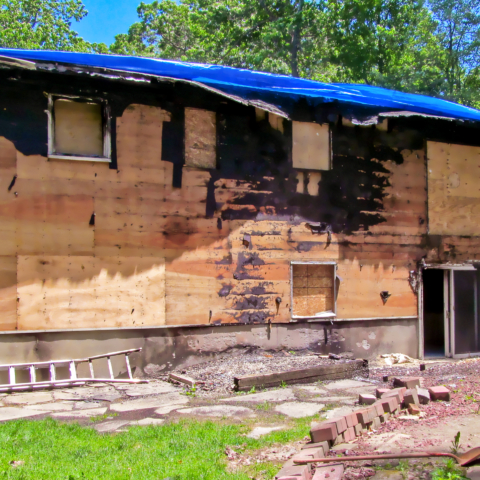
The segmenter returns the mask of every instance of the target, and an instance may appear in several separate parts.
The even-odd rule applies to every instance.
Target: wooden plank
[[[351,378],[358,375],[362,375],[364,377],[368,377],[368,362],[365,360],[357,360],[349,362],[333,365],[325,365],[321,366],[275,373],[234,377],[235,391],[242,391],[249,390],[253,387],[269,387],[278,386],[284,383],[292,384],[301,383],[308,383],[317,380],[328,380],[344,378]]]
[[[216,169],[216,112],[192,108],[185,108],[185,164],[190,167],[209,168]]]
[[[442,235],[446,234],[457,235],[480,235],[480,230],[480,174],[478,167],[480,156],[480,147],[475,147],[434,142],[427,142],[428,166],[428,227],[431,234]]]
[[[292,156],[294,168],[313,170],[331,170],[330,132],[328,124],[320,125],[316,123],[301,122],[293,121],[292,125],[293,147]]]
[[[16,262],[16,256],[0,256],[0,331],[12,331],[16,329],[17,325],[17,304],[16,285],[17,281]]]
[[[18,256],[18,330],[38,330],[154,326],[163,325],[165,321],[165,267],[163,258],[108,257],[70,256]]]

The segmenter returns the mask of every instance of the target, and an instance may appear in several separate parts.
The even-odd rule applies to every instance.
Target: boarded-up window
[[[480,235],[480,147],[440,143],[428,141],[427,145],[428,167],[428,226],[430,234],[439,235]]]
[[[293,317],[313,317],[333,316],[335,313],[335,265],[331,264],[292,264],[293,298]]]
[[[106,109],[101,100],[95,101],[66,98],[61,98],[50,96],[49,101],[50,116],[49,135],[49,156],[54,158],[91,159],[99,161],[110,161],[110,142],[109,123],[106,113]]]
[[[203,168],[216,168],[216,112],[192,108],[185,108],[185,163],[187,166]]]
[[[292,156],[294,168],[312,170],[331,170],[331,163],[330,133],[328,124],[320,125],[316,123],[299,122],[293,121],[292,125],[293,147]]]

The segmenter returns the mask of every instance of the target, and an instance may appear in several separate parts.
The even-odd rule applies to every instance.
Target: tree
[[[7,48],[43,49],[55,50],[80,51],[86,52],[91,51],[107,52],[107,47],[103,44],[91,44],[80,38],[76,32],[71,29],[72,21],[79,21],[88,14],[81,0],[0,0],[0,47]]]
[[[333,62],[342,67],[342,76],[349,81],[357,82],[425,93],[434,93],[438,88],[440,68],[436,59],[439,53],[435,36],[435,24],[430,13],[421,0],[327,0],[325,8],[329,11],[329,23],[328,28],[330,41],[334,44]]]
[[[203,62],[309,77],[321,75],[327,68],[325,49],[327,45],[323,40],[322,29],[322,11],[318,0],[182,0],[178,3],[172,0],[160,0],[149,4],[141,3],[138,9],[140,21],[132,26],[127,34],[118,35],[115,42],[109,49],[114,53],[145,55],[178,60]]]
[[[471,105],[480,105],[480,95],[478,87],[480,83],[479,71],[480,67],[480,0],[431,0],[429,6],[437,23],[436,35],[443,52],[441,65],[444,82],[442,92],[447,98]]]

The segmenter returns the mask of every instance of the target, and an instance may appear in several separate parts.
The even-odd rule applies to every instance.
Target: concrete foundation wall
[[[0,336],[0,364],[78,358],[127,349],[142,347],[142,352],[131,356],[132,365],[142,369],[149,364],[159,365],[164,372],[178,365],[188,365],[208,360],[213,355],[236,348],[256,347],[268,350],[287,349],[295,350],[308,349],[315,352],[330,353],[352,352],[357,358],[372,358],[383,353],[403,353],[414,357],[418,356],[418,319],[407,319],[362,321],[330,323],[309,323],[254,325],[243,325],[144,329],[20,334],[9,334]],[[126,367],[121,357],[112,359],[116,375],[126,376]],[[96,366],[100,375],[108,375],[106,361],[99,360]],[[87,365],[82,365],[78,374],[88,376]],[[0,384],[7,381],[1,376]]]

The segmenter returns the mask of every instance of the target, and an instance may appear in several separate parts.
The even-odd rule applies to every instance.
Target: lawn
[[[271,478],[278,470],[278,466],[270,464],[259,464],[240,472],[230,473],[226,471],[225,447],[230,446],[237,450],[253,450],[276,443],[301,439],[309,429],[311,418],[293,421],[286,430],[274,432],[257,440],[244,437],[252,425],[225,424],[225,420],[218,422],[201,422],[193,420],[184,420],[159,426],[141,427],[131,427],[125,432],[114,434],[99,434],[93,428],[72,424],[60,423],[51,419],[39,421],[21,420],[0,424],[0,479],[71,480],[84,479],[107,480],[122,479],[231,480],[248,480],[252,474],[261,474],[265,478]]]

